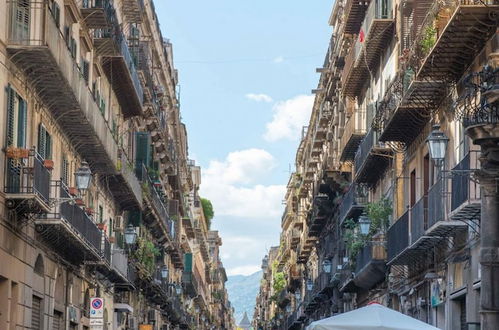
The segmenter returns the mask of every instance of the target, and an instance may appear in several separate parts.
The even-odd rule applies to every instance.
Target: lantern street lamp
[[[360,231],[362,235],[366,235],[369,234],[371,222],[371,220],[364,214],[360,216],[358,221],[360,229]]]
[[[295,293],[295,297],[296,301],[300,301],[301,299],[301,293],[298,289]]]
[[[327,259],[322,262],[323,271],[328,274],[330,274],[332,270],[332,264],[331,260]]]
[[[168,278],[169,271],[167,265],[163,265],[161,269],[161,278],[164,280]]]
[[[131,245],[135,244],[137,236],[136,232],[134,227],[131,224],[126,228],[125,233],[125,242],[127,245]]]
[[[445,158],[447,146],[450,139],[445,135],[445,133],[440,130],[440,125],[433,125],[433,131],[429,135],[426,140],[428,147],[431,159],[437,164],[437,166],[441,167]]]
[[[313,287],[313,281],[309,278],[306,283],[307,289],[308,291],[312,291]]]
[[[86,191],[88,188],[90,184],[91,180],[91,171],[89,167],[87,162],[83,161],[81,165],[77,171],[75,172],[75,176],[77,188],[81,191]]]

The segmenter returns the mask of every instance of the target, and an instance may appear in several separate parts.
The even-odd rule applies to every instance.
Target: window
[[[82,57],[81,60],[81,66],[82,74],[84,78],[88,85],[89,79],[89,63],[87,60]]]
[[[60,8],[57,2],[55,1],[53,1],[51,7],[51,11],[52,17],[53,17],[57,27],[61,26],[60,25]]]
[[[7,99],[7,135],[6,139],[8,147],[9,146],[24,148],[26,145],[27,119],[27,104],[24,99],[19,96],[10,85],[6,87]]]
[[[39,124],[38,137],[38,152],[41,157],[45,159],[51,159],[52,153],[52,143],[50,134],[47,131],[43,124]]]
[[[32,304],[31,325],[31,329],[35,330],[42,330],[43,321],[42,312],[42,299],[37,296],[32,296]]]
[[[30,28],[30,0],[18,0],[12,2],[12,16],[11,16],[13,20],[10,32],[10,38],[17,41],[21,41],[25,42],[29,40]]]
[[[69,185],[69,163],[67,159],[65,158],[62,159],[61,170],[61,180],[67,185]]]
[[[44,264],[43,257],[39,254],[37,257],[36,262],[35,260],[34,271],[35,273],[41,276],[44,276]]]
[[[103,223],[103,209],[102,205],[99,205],[99,223]]]

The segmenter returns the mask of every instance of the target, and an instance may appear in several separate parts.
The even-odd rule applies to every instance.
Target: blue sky
[[[213,201],[215,213],[212,229],[219,230],[223,240],[222,259],[229,274],[248,274],[258,270],[261,260],[270,246],[278,244],[285,186],[289,177],[289,165],[293,166],[296,149],[300,135],[300,127],[307,124],[313,98],[309,92],[317,86],[318,78],[315,68],[321,66],[329,42],[330,30],[327,21],[334,1],[295,1],[273,0],[238,1],[233,0],[197,1],[155,1],[163,35],[173,42],[175,68],[179,70],[181,113],[189,133],[189,154],[203,169],[201,194]]]

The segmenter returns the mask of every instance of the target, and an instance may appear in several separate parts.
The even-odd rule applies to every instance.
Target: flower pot
[[[109,237],[109,242],[111,243],[115,243],[116,241],[114,236],[110,236],[112,237]]]
[[[29,149],[20,148],[14,147],[7,147],[6,150],[7,158],[20,159],[29,157]]]
[[[94,213],[94,212],[93,208],[85,208],[85,212],[89,215],[93,215]]]
[[[69,187],[68,191],[71,196],[77,196],[78,194],[78,189],[75,187]]]
[[[52,170],[54,167],[54,161],[52,160],[47,159],[45,160],[44,161],[44,167],[48,169],[48,170]]]
[[[105,230],[106,227],[104,223],[98,223],[97,226],[100,230]]]
[[[75,204],[78,206],[84,206],[84,201],[81,199],[79,198],[75,200]]]

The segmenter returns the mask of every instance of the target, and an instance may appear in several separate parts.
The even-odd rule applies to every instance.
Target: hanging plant
[[[423,55],[427,55],[431,49],[432,49],[436,42],[437,38],[437,31],[435,27],[434,27],[432,23],[431,25],[427,26],[424,31],[422,40],[421,40],[420,44]]]
[[[392,203],[388,198],[384,197],[376,202],[372,202],[367,204],[367,215],[371,221],[369,236],[372,236],[380,231],[384,232],[389,225],[389,219],[393,212]]]

